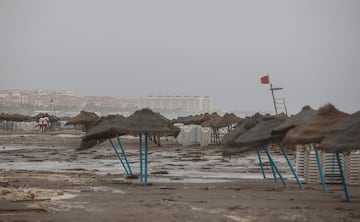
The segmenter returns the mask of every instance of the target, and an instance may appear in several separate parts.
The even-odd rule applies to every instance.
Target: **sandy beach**
[[[328,184],[328,195],[323,195],[320,184],[304,184],[305,190],[301,191],[290,173],[285,160],[276,150],[272,151],[276,162],[287,180],[287,187],[283,186],[279,180],[275,183],[268,167],[266,172],[268,178],[263,179],[255,152],[229,155],[222,146],[193,146],[185,147],[177,144],[172,139],[162,141],[162,148],[150,143],[149,164],[149,184],[146,188],[138,179],[127,178],[108,141],[88,150],[75,151],[80,142],[81,132],[74,130],[48,132],[44,134],[29,132],[0,132],[0,221],[360,221],[360,186],[354,185],[348,186],[351,202],[343,202],[343,193],[341,184]],[[138,140],[131,138],[123,138],[123,143],[133,170],[135,174],[139,172],[138,155]],[[293,162],[295,155],[290,155]]]

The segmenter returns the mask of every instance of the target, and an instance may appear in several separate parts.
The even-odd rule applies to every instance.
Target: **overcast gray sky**
[[[360,110],[360,0],[301,0],[297,1],[281,0],[246,1],[236,0],[181,0],[177,1],[165,0],[122,1],[63,0],[59,1],[43,0],[24,1],[10,0],[0,0],[0,89],[23,89],[68,90],[73,91],[76,95],[119,96],[166,95],[192,95],[209,96],[215,99],[218,106],[226,110],[274,110],[268,85],[260,84],[260,77],[268,73],[274,86],[285,87],[276,93],[278,97],[285,97],[289,111],[296,114],[305,104],[317,108],[329,102],[341,110],[348,112]]]

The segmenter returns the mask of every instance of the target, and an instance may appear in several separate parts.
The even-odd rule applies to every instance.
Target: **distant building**
[[[28,90],[0,90],[0,112],[11,113],[17,113],[25,115],[33,115],[39,112],[39,110],[60,116],[73,116],[77,114],[82,110],[95,112],[103,116],[112,113],[118,113],[126,116],[131,114],[136,110],[147,107],[156,112],[159,112],[169,118],[175,118],[179,116],[184,116],[216,111],[214,99],[207,96],[154,96],[132,97],[89,96],[85,97],[75,96],[72,92],[66,91],[59,91],[51,92],[36,90],[32,91]]]

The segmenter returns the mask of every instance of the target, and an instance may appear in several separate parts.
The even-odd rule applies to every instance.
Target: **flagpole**
[[[274,93],[274,88],[272,87],[272,83],[270,83],[270,89],[272,93],[272,95],[275,111],[276,116],[278,114],[276,104]]]
[[[262,84],[270,84],[270,89],[272,94],[273,102],[275,110],[275,114],[277,115],[278,113],[276,99],[274,94],[274,90],[280,90],[284,88],[276,87],[275,89],[269,79],[269,74],[266,75],[261,77],[260,80]],[[283,98],[283,102],[285,107],[286,114],[287,112],[285,104],[285,100]]]

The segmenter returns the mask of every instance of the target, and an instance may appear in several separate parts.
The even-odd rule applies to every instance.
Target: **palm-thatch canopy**
[[[344,119],[344,118],[349,115],[345,113],[338,110],[331,104],[327,104],[319,109],[313,116],[304,122],[300,124],[294,128],[288,131],[283,142],[286,145],[307,144],[316,143],[320,143],[323,138],[324,138],[326,134],[323,129],[332,125]]]
[[[0,116],[0,120],[3,121],[8,121],[19,122],[30,121],[31,119],[31,117],[18,114],[9,114],[1,113]]]
[[[182,123],[185,125],[192,125],[190,124],[199,125],[203,125],[201,124],[211,118],[215,115],[220,116],[215,112],[210,115],[209,113],[199,114],[192,116],[194,115],[190,115],[185,117],[178,117],[177,119],[173,120],[171,120],[171,123]]]
[[[88,149],[94,146],[100,142],[106,140],[104,139],[112,138],[118,135],[123,135],[118,128],[118,126],[122,125],[125,121],[125,117],[121,115],[110,115],[108,116],[99,118],[92,123],[88,132],[87,133],[82,139],[80,146],[77,150]]]
[[[118,135],[123,135],[125,134],[122,130],[121,126],[125,124],[125,122],[126,118],[124,116],[120,115],[107,115],[109,116],[99,118],[92,123],[90,129],[86,135],[82,138],[83,141],[96,140],[98,140],[112,138]]]
[[[240,136],[234,141],[235,145],[240,146],[255,146],[268,144],[281,137],[280,135],[272,135],[271,133],[273,129],[274,128],[285,121],[285,119],[281,118],[271,118],[273,119],[268,119],[260,122],[254,127],[246,132]]]
[[[157,114],[150,110],[145,108],[146,109],[139,110],[127,118],[120,115],[112,115],[105,117],[101,118],[93,123],[87,135],[83,137],[82,141],[105,139],[111,138],[117,135],[137,135],[141,134],[152,135],[167,135],[176,136],[180,131],[180,129],[172,125],[165,117],[161,117]]]
[[[234,124],[238,124],[242,119],[236,116],[235,114],[231,113],[226,113],[220,120],[215,123],[215,127],[217,128],[221,128],[229,126]]]
[[[171,123],[175,124],[176,123],[183,123],[184,124],[187,120],[188,122],[188,118],[189,119],[193,116],[189,115],[191,116],[181,117],[179,117],[175,119],[171,120]]]
[[[243,134],[255,126],[259,123],[259,120],[258,120],[254,118],[247,118],[242,121],[231,131],[226,134],[223,139],[223,143],[226,145],[231,146],[235,145],[235,139],[236,139]]]
[[[136,112],[127,118],[125,122],[126,124],[122,126],[124,133],[128,134],[137,135],[142,134],[151,135],[156,134],[160,135],[177,136],[180,131],[178,127],[173,126],[169,120],[164,117],[161,117],[148,108],[144,108],[144,109],[136,111]]]
[[[92,123],[100,117],[95,113],[93,112],[81,111],[80,114],[79,114],[76,116],[67,121],[65,125],[69,125],[84,124],[90,124]]]
[[[346,130],[347,129],[354,124],[357,124],[357,122],[360,122],[360,111],[359,111],[349,115],[342,120],[330,126],[323,129],[322,131],[327,132],[325,133],[331,134]]]
[[[289,130],[293,128],[310,118],[315,115],[316,111],[314,110],[309,106],[304,106],[300,112],[295,115],[288,118],[281,124],[276,127],[272,130],[272,134],[280,134],[284,136],[287,132]]]
[[[332,152],[345,152],[360,149],[360,111],[358,111],[340,121],[324,130],[327,134],[318,147],[321,149]]]
[[[215,126],[218,121],[221,120],[221,116],[216,113],[215,111],[214,113],[213,113],[206,118],[207,119],[203,121],[200,125],[203,127],[217,127]]]
[[[193,124],[196,125],[200,125],[209,118],[210,118],[210,114],[208,113],[204,113],[206,114],[199,114],[194,116],[190,116],[184,123],[185,125],[189,125]]]
[[[47,113],[40,113],[30,118],[34,121],[38,121],[41,117],[46,116],[48,116],[51,123],[52,122],[56,122],[60,120],[60,118],[54,115],[50,115]]]

